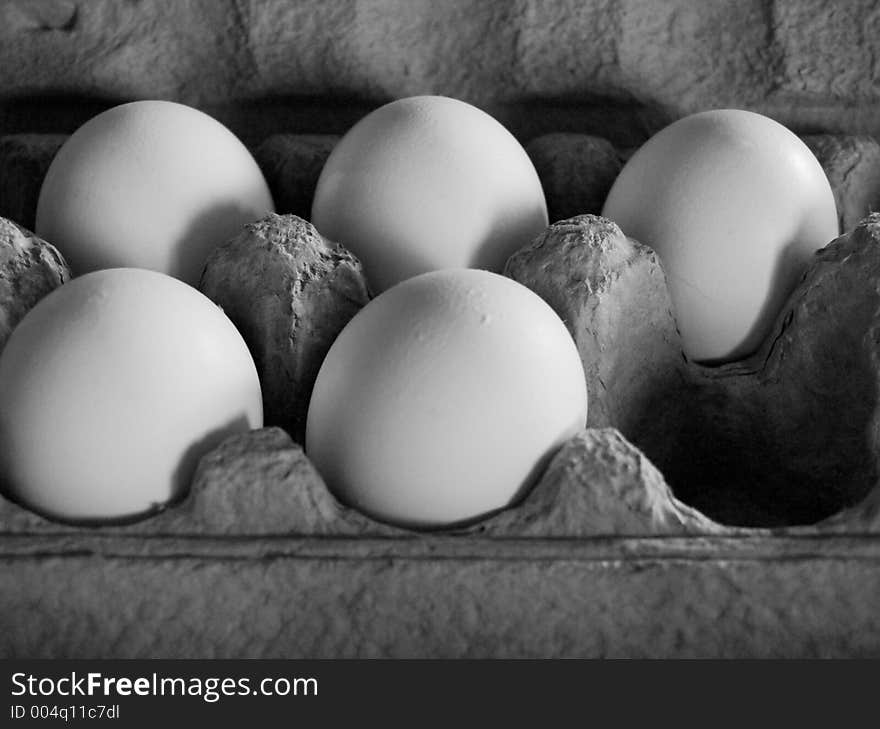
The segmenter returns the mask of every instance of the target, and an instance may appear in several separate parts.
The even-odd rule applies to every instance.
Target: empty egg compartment
[[[662,269],[653,250],[627,238],[609,221],[587,213],[559,221],[509,260],[505,273],[537,291],[568,324],[584,362],[590,394],[589,428],[560,449],[535,487],[521,502],[465,528],[420,534],[375,522],[336,501],[297,443],[279,426],[231,437],[202,459],[187,499],[150,518],[127,526],[88,528],[51,523],[5,500],[0,511],[4,656],[346,657],[377,656],[865,656],[880,653],[880,628],[872,605],[880,590],[880,492],[875,490],[876,326],[880,220],[869,217],[822,252],[789,300],[771,340],[751,359],[713,369],[686,362],[681,353]],[[594,213],[614,175],[600,169],[622,157],[592,153],[605,139],[554,133],[527,145],[545,186],[551,214],[565,216],[581,205]],[[275,135],[254,149],[282,212],[307,214],[307,203],[334,136]],[[0,138],[0,212],[30,224],[40,182],[60,138],[41,134]],[[301,434],[303,403],[289,402],[268,417]],[[593,203],[571,199],[554,159],[566,168]],[[297,218],[276,215],[274,222],[301,235],[309,226]],[[832,150],[849,150],[868,141],[837,137],[825,142]],[[833,183],[836,156],[822,159]]]

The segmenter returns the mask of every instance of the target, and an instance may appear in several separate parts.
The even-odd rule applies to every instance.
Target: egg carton
[[[880,507],[877,355],[880,351],[880,216],[866,216],[880,201],[880,148],[871,137],[807,137],[832,182],[845,234],[819,253],[785,307],[763,349],[745,361],[709,369],[683,359],[660,264],[653,252],[595,214],[628,153],[595,136],[549,133],[526,146],[543,181],[553,226],[509,260],[505,273],[536,290],[566,320],[584,361],[590,396],[589,427],[561,447],[534,488],[520,502],[467,527],[421,534],[381,524],[337,502],[292,436],[296,422],[233,436],[202,458],[186,500],[134,525],[85,528],[52,523],[3,499],[0,503],[0,649],[3,657],[298,657],[880,656]],[[253,148],[281,212],[307,217],[318,174],[337,137],[277,134]],[[0,137],[0,215],[32,228],[39,183],[64,136],[31,134]],[[279,216],[277,225],[305,224]]]

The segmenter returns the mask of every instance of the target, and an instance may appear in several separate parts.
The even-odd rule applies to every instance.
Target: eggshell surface
[[[224,126],[206,114],[184,105],[162,101],[139,101],[118,106],[96,116],[78,129],[60,149],[48,171],[39,196],[35,225],[37,234],[55,245],[67,259],[75,275],[104,268],[139,267],[166,273],[196,285],[209,250],[236,234],[241,227],[274,210],[272,199],[261,171],[243,144]]]
[[[684,117],[652,137],[626,164],[609,192],[602,214],[616,222],[625,234],[653,248],[662,261],[686,354],[694,360],[711,364],[739,359],[753,353],[769,334],[780,311],[815,252],[835,238],[839,232],[833,192],[821,166],[803,142],[784,126],[759,114],[737,110],[715,110]]]
[[[508,257],[547,227],[547,210],[542,188],[532,162],[516,139],[495,118],[464,102],[440,96],[417,96],[392,102],[367,115],[344,136],[329,157],[318,181],[312,209],[312,222],[324,236],[342,244],[362,260],[370,285],[377,293],[411,276],[436,269],[462,267],[501,270]]]
[[[349,322],[330,349],[317,378],[308,413],[305,450],[339,500],[379,520],[412,528],[433,528],[469,521],[511,504],[533,483],[548,459],[564,441],[586,425],[587,405],[585,378],[576,346],[561,320],[543,300],[524,286],[494,273],[477,270],[452,269],[422,274],[395,286],[372,301]]]
[[[60,521],[97,522],[133,519],[149,513],[186,493],[199,457],[228,434],[262,426],[262,400],[255,366],[241,336],[219,307],[190,286],[165,275],[140,269],[108,269],[76,278],[42,299],[17,326],[0,357],[0,475],[5,493],[32,510]]]

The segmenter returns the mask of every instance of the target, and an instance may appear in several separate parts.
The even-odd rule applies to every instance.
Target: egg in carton
[[[144,522],[87,531],[48,522],[5,501],[2,505],[4,564],[1,615],[5,655],[230,656],[828,655],[876,653],[879,627],[872,606],[880,587],[874,542],[833,535],[877,532],[870,419],[873,405],[872,291],[879,221],[873,217],[832,244],[818,257],[779,317],[776,333],[754,359],[726,368],[706,370],[681,361],[661,269],[652,251],[624,237],[611,223],[594,216],[559,222],[510,260],[506,273],[529,284],[557,308],[570,327],[589,372],[599,370],[625,339],[631,358],[625,375],[607,379],[620,389],[593,393],[590,427],[562,447],[532,491],[520,502],[474,525],[451,532],[419,535],[371,520],[335,500],[301,449],[282,429],[271,427],[232,437],[202,460],[187,500]],[[648,455],[673,473],[728,416],[748,436],[754,425],[750,409],[729,411],[731,403],[748,403],[784,421],[787,401],[800,388],[826,395],[802,418],[785,432],[805,447],[786,468],[811,467],[817,460],[809,450],[828,433],[859,455],[855,463],[833,462],[806,487],[781,478],[804,503],[811,518],[854,503],[854,507],[812,527],[762,529],[723,525],[678,500]],[[613,283],[560,298],[558,283],[541,269],[560,270],[575,261]],[[719,475],[705,464],[707,502],[741,521],[744,511],[713,485]],[[294,230],[294,251],[311,232],[301,221],[280,217],[263,223]],[[550,239],[570,258],[546,259]],[[851,384],[839,375],[844,364],[861,374]],[[759,462],[774,470],[780,463],[759,448]],[[678,430],[705,406],[711,416]],[[646,298],[654,317],[637,326]],[[827,325],[817,326],[816,310],[831,312]],[[803,433],[821,425],[814,442]],[[798,521],[776,513],[770,521]],[[862,414],[852,423],[850,404]]]

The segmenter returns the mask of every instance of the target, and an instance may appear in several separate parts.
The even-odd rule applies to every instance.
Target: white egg
[[[96,116],[78,129],[60,149],[49,169],[41,189],[36,216],[36,233],[60,249],[76,275],[108,267],[141,267],[165,273],[197,285],[206,258],[211,249],[237,233],[242,226],[274,211],[272,199],[260,169],[246,148],[226,127],[202,112],[180,104],[162,101],[139,101],[118,106]]]
[[[833,193],[822,168],[805,144],[787,128],[760,114],[737,110],[715,110],[687,116],[654,135],[626,164],[609,193],[602,214],[616,222],[627,235],[652,247],[659,255],[667,275],[669,289],[686,354],[696,361],[715,363],[743,358],[756,350],[767,337],[785,301],[815,253],[839,233]]]
[[[547,209],[539,178],[525,150],[501,124],[484,112],[464,102],[440,96],[418,96],[392,102],[367,115],[348,132],[332,152],[319,178],[312,209],[312,222],[324,236],[343,244],[362,260],[372,290],[379,292],[413,275],[441,268],[468,267],[500,271],[510,254],[526,244],[547,226]]]
[[[413,528],[437,527],[469,521],[511,504],[531,485],[557,447],[586,424],[587,406],[586,381],[576,346],[561,320],[539,296],[512,280],[485,271],[456,269],[426,273],[396,285],[366,305],[339,334],[320,370],[308,410],[306,450],[333,492],[343,501],[380,520]]]
[[[142,516],[185,494],[199,457],[226,435],[262,425],[261,391],[254,363],[238,331],[217,306],[192,287],[165,275],[140,269],[110,269],[76,278],[42,299],[17,326],[0,357],[0,476],[6,494],[33,510],[54,519],[77,522],[125,520]]]

